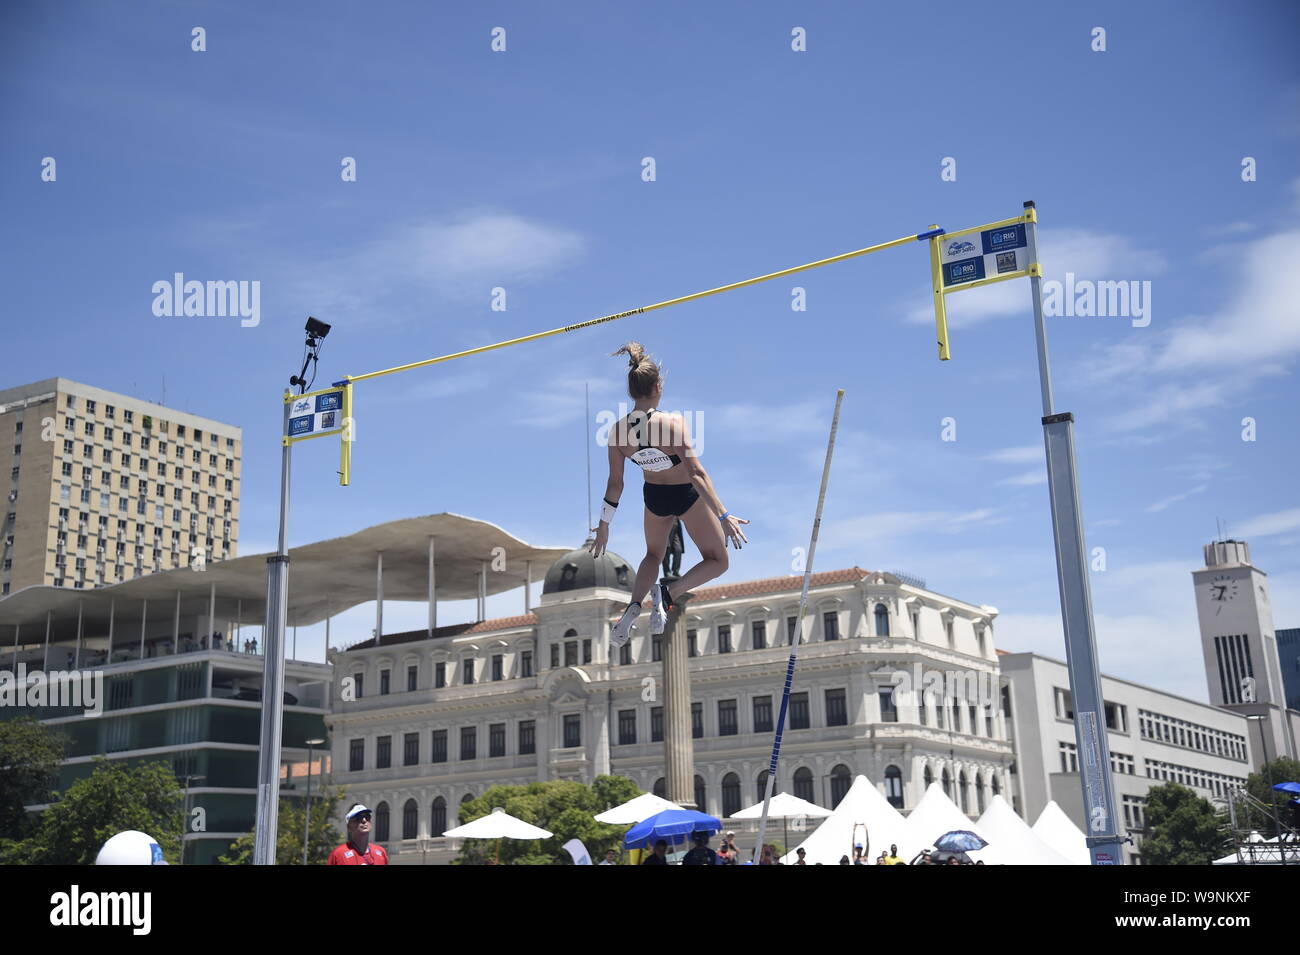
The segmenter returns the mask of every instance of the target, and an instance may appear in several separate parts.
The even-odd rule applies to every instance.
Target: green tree
[[[343,837],[335,827],[333,821],[341,795],[338,791],[325,788],[312,794],[308,840],[308,865],[325,865],[331,851],[343,841]],[[302,865],[304,827],[306,820],[304,800],[296,797],[281,796],[278,809],[276,852],[276,865]],[[218,863],[225,865],[252,865],[255,844],[255,832],[250,832],[233,842],[227,853],[219,858]]]
[[[1284,828],[1295,829],[1297,824],[1297,814],[1292,802],[1297,795],[1272,790],[1270,783],[1300,782],[1300,761],[1282,757],[1265,764],[1260,771],[1249,775],[1245,787],[1249,795],[1262,804],[1263,808],[1252,805],[1247,812],[1247,820],[1238,824],[1259,831],[1266,839],[1277,836],[1277,827],[1274,822],[1273,807],[1275,803],[1278,818]]]
[[[169,864],[180,862],[180,837],[183,830],[183,795],[169,763],[158,761],[129,766],[123,761],[98,758],[91,776],[74,782],[42,815],[33,836],[5,845],[0,864],[91,865],[106,839],[124,830],[140,830],[152,836],[160,845]]]
[[[1147,834],[1141,844],[1142,862],[1151,865],[1207,865],[1227,851],[1226,817],[1207,800],[1196,795],[1190,788],[1172,782],[1151,788],[1147,793],[1145,811]]]
[[[66,737],[29,716],[0,721],[0,839],[19,839],[27,833],[28,821],[24,805],[49,802],[51,788],[64,753]]]
[[[611,848],[620,849],[626,826],[605,825],[595,821],[594,815],[640,795],[640,789],[628,778],[616,776],[598,776],[591,786],[571,781],[538,782],[522,786],[495,786],[460,807],[460,825],[472,821],[500,807],[511,815],[552,832],[554,836],[541,840],[500,840],[500,859],[503,864],[530,865],[568,864],[572,861],[562,845],[571,839],[580,839],[596,862]],[[456,865],[484,864],[497,854],[497,840],[464,840]]]

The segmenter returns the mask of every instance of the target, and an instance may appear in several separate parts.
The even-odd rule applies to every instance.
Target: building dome
[[[615,553],[607,551],[598,558],[593,557],[585,545],[568,553],[552,564],[546,575],[542,591],[543,595],[559,592],[597,587],[603,587],[622,590],[630,593],[635,575],[627,561]]]

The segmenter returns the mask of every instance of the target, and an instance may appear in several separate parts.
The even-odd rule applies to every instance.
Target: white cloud
[[[1033,486],[1047,483],[1047,475],[1045,470],[1041,468],[1021,473],[1015,476],[997,481],[996,484],[1000,486]]]
[[[1127,235],[1072,228],[1043,228],[1038,235],[1039,257],[1044,266],[1045,278],[1064,282],[1066,271],[1073,273],[1076,279],[1147,279],[1165,270],[1165,259],[1159,252],[1138,246]],[[951,294],[947,298],[947,308],[950,327],[961,328],[995,316],[1030,313],[1032,307],[1028,288],[1023,280],[1013,280]],[[920,324],[934,321],[933,304],[909,308],[906,321]]]
[[[1040,445],[1032,445],[1004,448],[982,456],[984,460],[1006,463],[1018,464],[1033,463],[1044,458],[1044,448]]]
[[[1233,530],[1234,536],[1246,538],[1262,537],[1289,532],[1300,528],[1300,507],[1274,513],[1257,516],[1238,525]]]
[[[1169,372],[1204,365],[1220,368],[1235,365],[1254,365],[1288,359],[1300,350],[1300,270],[1295,264],[1296,250],[1300,243],[1300,231],[1289,231],[1263,238],[1245,245],[1241,258],[1239,282],[1233,299],[1218,312],[1199,322],[1183,321],[1174,329],[1168,344],[1155,359],[1155,369]]]
[[[956,534],[967,530],[1004,522],[1007,518],[999,516],[995,509],[979,508],[964,512],[950,511],[928,511],[882,512],[845,518],[823,527],[822,537],[828,548],[838,547],[855,548],[860,552],[867,544],[896,539],[908,539],[924,533],[938,533]]]
[[[1164,498],[1152,504],[1145,509],[1150,513],[1158,512],[1166,509],[1173,504],[1197,494],[1202,493],[1208,489],[1208,485],[1203,484],[1187,491]]]

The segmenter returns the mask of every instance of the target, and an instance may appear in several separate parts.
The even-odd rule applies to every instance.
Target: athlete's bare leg
[[[646,509],[644,513],[644,524],[646,543],[646,554],[638,568],[631,596],[630,602],[643,602],[651,587],[657,581],[666,550],[667,540],[675,519],[673,516],[659,517]]]
[[[669,585],[669,594],[674,598],[718,577],[726,571],[729,565],[726,543],[721,524],[704,499],[700,497],[682,517],[683,524],[700,553],[703,559],[681,577]]]

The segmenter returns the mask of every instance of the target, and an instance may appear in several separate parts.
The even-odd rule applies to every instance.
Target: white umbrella
[[[594,816],[597,822],[615,825],[634,825],[662,811],[670,809],[681,809],[678,805],[651,793],[644,793],[626,802]]]
[[[768,816],[773,819],[779,818],[783,820],[784,841],[788,850],[788,830],[786,826],[789,819],[802,817],[821,818],[831,816],[834,812],[786,792],[782,792],[773,796],[770,802]],[[730,818],[737,819],[761,819],[764,804],[760,802],[752,806],[734,813]],[[757,852],[761,854],[761,846]]]
[[[473,821],[445,831],[442,835],[453,838],[497,839],[497,858],[499,862],[500,839],[505,838],[525,840],[537,840],[551,837],[553,833],[512,816],[505,812],[503,808],[496,807],[487,815]]]

